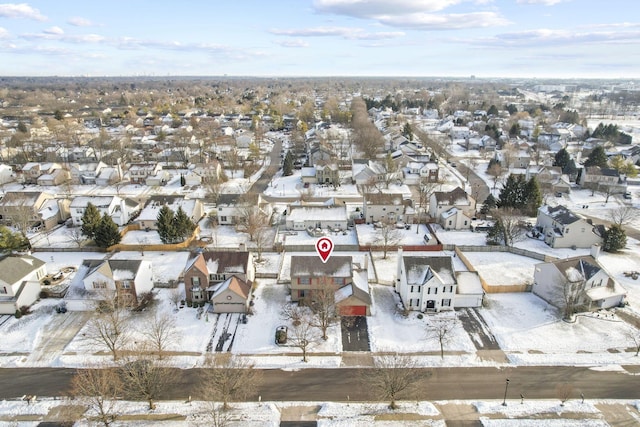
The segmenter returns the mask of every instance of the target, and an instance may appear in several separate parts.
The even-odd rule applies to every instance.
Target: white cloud
[[[442,30],[472,28],[481,28],[495,26],[501,26],[509,24],[509,21],[497,14],[492,12],[473,12],[475,13],[457,14],[428,14],[420,13],[398,16],[382,16],[378,17],[379,22],[389,26],[400,27],[410,27],[414,29],[425,30]]]
[[[64,34],[64,33],[63,29],[57,26],[54,26],[50,28],[43,31],[43,32],[47,34],[60,35]]]
[[[568,0],[517,0],[518,5],[519,4],[540,4],[550,6],[561,3],[562,2]]]
[[[301,37],[340,37],[346,39],[369,40],[377,40],[401,37],[406,34],[403,32],[366,32],[363,30],[358,28],[342,27],[316,27],[311,28],[287,30],[273,29],[269,31],[271,34],[284,36]]]
[[[22,18],[31,19],[39,21],[43,21],[47,20],[47,17],[41,14],[38,9],[32,7],[25,3],[17,4],[6,3],[8,4],[0,4],[0,17],[11,18]]]
[[[282,40],[284,41],[275,42],[279,45],[283,47],[298,48],[304,48],[309,46],[310,45],[306,42],[302,40]]]
[[[2,27],[0,27],[0,39],[6,39],[10,38],[10,36],[9,31]]]
[[[386,0],[315,0],[313,6],[318,12],[352,16],[352,17],[369,18],[378,15],[398,15],[419,12],[435,12],[460,3],[466,0],[396,0],[392,1]]]
[[[81,17],[72,17],[66,22],[69,24],[74,26],[83,27],[87,27],[95,25],[89,20]]]
[[[632,31],[598,31],[584,32],[568,30],[537,29],[528,31],[516,32],[499,34],[493,37],[473,40],[460,40],[460,42],[470,43],[475,45],[497,47],[495,46],[510,47],[536,47],[566,45],[600,44],[617,43],[630,43],[637,44],[640,39],[640,30]]]
[[[449,7],[464,2],[472,2],[477,5],[489,4],[493,0],[399,0],[395,1],[381,0],[315,0],[314,6],[317,11],[323,13],[330,13],[377,21],[381,24],[400,28],[407,27],[418,30],[440,30],[470,28],[483,28],[491,26],[500,26],[509,24],[510,22],[494,11],[450,14],[438,13]]]

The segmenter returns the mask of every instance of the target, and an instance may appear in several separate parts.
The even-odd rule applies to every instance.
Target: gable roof
[[[574,223],[582,219],[564,206],[560,205],[554,207],[547,205],[539,207],[539,211],[555,220],[557,222],[562,224],[567,225]]]
[[[408,284],[423,284],[432,279],[435,275],[441,280],[443,284],[457,284],[454,275],[453,262],[451,256],[429,256],[425,257],[413,256],[403,256],[402,260]]]
[[[87,277],[99,271],[106,276],[111,278],[114,280],[133,280],[140,269],[142,262],[141,260],[108,260],[84,260],[82,265],[88,268],[85,277]]]
[[[291,256],[291,277],[298,277],[302,276],[317,277],[327,276],[340,277],[352,277],[352,256],[332,256],[324,263],[320,262],[319,258],[314,255],[303,256]]]
[[[14,284],[42,266],[46,264],[46,263],[30,255],[16,256],[11,255],[0,260],[0,279],[9,284]]]
[[[571,282],[576,282],[590,279],[603,269],[592,256],[581,256],[573,258],[555,261],[553,263],[559,271],[564,276]]]
[[[448,205],[465,204],[469,203],[469,196],[461,187],[457,187],[449,192],[435,192],[433,193],[438,203],[447,202]]]
[[[214,298],[222,293],[228,289],[244,299],[248,299],[251,292],[251,285],[235,276],[231,276],[231,277],[220,283],[208,288],[214,291],[214,292],[210,298]]]
[[[249,252],[226,252],[206,251],[204,252],[195,252],[191,254],[187,261],[185,268],[185,272],[194,267],[194,265],[202,271],[203,262],[207,270],[202,272],[209,274],[234,273],[243,274],[247,274],[247,270],[249,262]],[[202,261],[196,264],[198,260]]]

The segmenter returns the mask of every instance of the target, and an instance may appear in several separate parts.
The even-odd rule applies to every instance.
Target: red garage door
[[[344,306],[340,307],[340,315],[345,316],[366,316],[366,306]]]

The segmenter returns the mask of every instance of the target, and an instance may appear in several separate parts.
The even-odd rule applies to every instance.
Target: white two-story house
[[[554,248],[589,248],[594,245],[602,243],[604,227],[600,226],[594,226],[590,221],[580,217],[562,205],[555,206],[555,207],[544,205],[539,208],[537,217],[536,226],[543,234],[545,243]]]

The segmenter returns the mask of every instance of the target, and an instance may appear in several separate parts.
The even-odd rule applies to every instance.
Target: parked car
[[[286,344],[287,340],[287,336],[288,328],[285,326],[279,326],[276,328],[275,337],[275,341],[277,345],[282,345]]]
[[[628,191],[624,193],[623,196],[624,199],[631,199],[632,197],[631,192]]]

